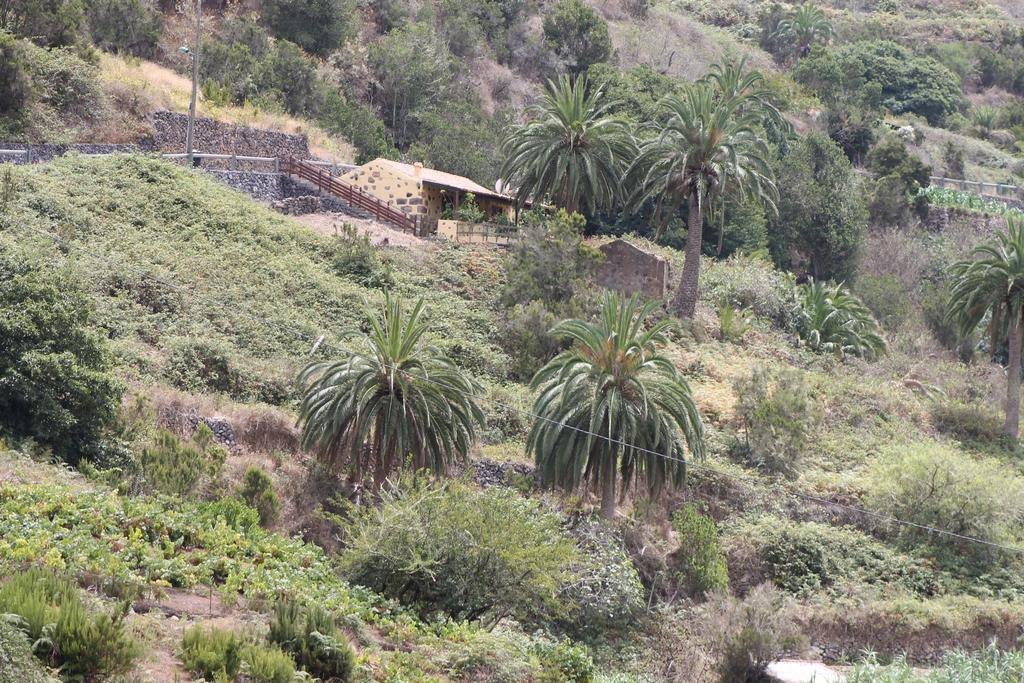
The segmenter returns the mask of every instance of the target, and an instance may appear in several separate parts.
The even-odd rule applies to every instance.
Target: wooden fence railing
[[[302,161],[290,157],[281,162],[281,172],[291,176],[295,176],[313,184],[321,191],[325,191],[337,197],[350,206],[367,211],[379,220],[390,223],[401,229],[418,235],[420,224],[414,217],[409,216],[358,187],[344,182],[332,176],[329,171]]]

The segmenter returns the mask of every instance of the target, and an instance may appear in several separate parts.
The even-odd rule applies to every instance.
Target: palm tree
[[[954,264],[952,271],[954,278],[950,293],[947,320],[957,323],[963,336],[968,336],[987,318],[992,352],[1008,334],[1009,346],[1004,432],[1012,439],[1016,439],[1019,431],[1022,340],[1024,333],[1024,221],[1012,217],[1007,219],[1007,233],[998,235],[998,241],[975,248],[970,258]]]
[[[378,488],[390,472],[408,462],[414,469],[427,468],[438,474],[443,473],[457,460],[464,459],[476,438],[478,426],[483,423],[483,413],[475,399],[480,387],[434,347],[424,341],[427,325],[422,318],[424,301],[420,300],[407,315],[400,300],[386,295],[381,315],[368,315],[370,330],[366,352],[351,352],[339,360],[309,364],[297,377],[303,392],[299,418],[303,447],[315,450],[332,466],[347,464],[354,480],[371,471]]]
[[[704,458],[702,421],[689,386],[671,361],[657,351],[671,322],[663,321],[644,331],[644,321],[654,307],[653,302],[641,307],[637,296],[625,301],[620,296],[607,294],[598,323],[570,319],[555,326],[551,333],[570,339],[575,345],[554,358],[534,376],[531,387],[539,392],[533,410],[536,419],[527,438],[527,452],[534,455],[542,481],[572,489],[588,481],[601,490],[601,515],[608,519],[615,515],[617,470],[622,477],[624,491],[634,477],[644,479],[653,494],[666,484],[679,485],[685,476],[685,455],[687,448],[695,457]]]
[[[500,175],[506,185],[515,188],[516,203],[551,201],[571,213],[575,211],[591,212],[611,206],[618,197],[622,172],[634,154],[634,143],[627,122],[608,113],[617,103],[606,98],[603,86],[590,87],[585,75],[571,79],[563,74],[556,83],[548,81],[542,101],[528,110],[531,120],[513,130],[501,145],[504,159]]]
[[[822,10],[814,2],[805,1],[797,5],[780,20],[774,33],[776,39],[794,44],[799,57],[806,56],[810,51],[811,46],[817,42],[827,43],[834,33],[833,27]]]
[[[795,326],[802,342],[812,350],[836,354],[840,356],[853,355],[872,360],[885,353],[887,346],[876,321],[867,307],[841,284],[831,284],[812,281],[799,286]]]
[[[704,213],[713,198],[729,195],[738,199],[756,199],[766,202],[772,210],[777,193],[769,163],[770,151],[758,127],[769,114],[763,103],[761,93],[722,91],[714,79],[694,83],[681,95],[670,95],[662,100],[663,122],[647,128],[654,133],[640,144],[639,151],[626,176],[625,185],[633,188],[626,205],[632,209],[654,200],[655,240],[659,239],[665,225],[686,200],[688,207],[686,257],[680,282],[671,305],[681,316],[692,317],[696,306]]]

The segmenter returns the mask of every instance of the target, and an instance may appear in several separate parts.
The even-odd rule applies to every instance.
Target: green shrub
[[[774,323],[784,327],[788,324],[792,314],[792,277],[774,268],[766,259],[750,256],[733,256],[726,260],[711,262],[701,269],[700,289],[704,300],[715,306],[724,301],[728,301],[734,306],[769,319]]]
[[[968,653],[957,650],[948,652],[944,655],[940,666],[927,672],[917,673],[904,657],[897,657],[891,664],[881,664],[875,654],[870,652],[857,662],[846,678],[848,683],[1012,683],[1024,679],[1024,654],[1013,651],[1000,651],[994,642],[978,653]]]
[[[855,272],[857,258],[865,236],[868,216],[859,182],[847,157],[835,142],[822,134],[813,132],[797,140],[776,165],[777,184],[779,188],[778,211],[770,218],[769,245],[773,259],[778,265],[797,272],[801,269],[819,279],[846,279]]]
[[[197,625],[189,628],[184,632],[182,640],[181,659],[186,668],[211,680],[225,679],[234,681],[241,668],[243,654],[246,649],[246,643],[242,637],[231,631],[214,627],[207,629]]]
[[[742,443],[737,442],[737,450],[750,465],[771,473],[783,474],[788,477],[795,476],[807,444],[808,434],[815,417],[813,405],[801,373],[794,370],[773,373],[764,367],[759,367],[747,378],[739,378],[734,385],[738,398],[737,413],[743,423],[744,439]]]
[[[569,566],[568,574],[557,592],[562,605],[557,623],[570,634],[592,635],[617,630],[627,630],[635,624],[636,617],[644,607],[644,591],[638,572],[624,546],[622,539],[606,525],[596,520],[586,519],[575,522],[569,532],[576,543],[578,559]]]
[[[280,502],[274,487],[273,480],[262,470],[255,466],[250,466],[246,471],[238,491],[239,498],[248,505],[258,511],[260,522],[263,526],[268,526],[275,521],[280,511]]]
[[[33,650],[49,664],[60,667],[64,680],[100,680],[130,671],[141,650],[126,629],[121,615],[113,616],[105,613],[91,614],[87,612],[75,585],[69,580],[42,569],[31,569],[14,576],[0,588],[0,614],[17,614],[19,627],[35,645]]]
[[[596,672],[596,668],[590,653],[584,645],[575,645],[570,641],[563,640],[556,643],[540,643],[535,647],[535,651],[540,661],[542,668],[542,672],[538,678],[538,683],[593,683]]]
[[[170,356],[165,374],[174,386],[182,390],[195,392],[208,391],[230,394],[237,391],[240,383],[240,375],[234,350],[227,342],[207,337],[189,337],[169,340]]]
[[[717,670],[721,683],[735,683],[741,681],[765,681],[768,665],[803,642],[799,630],[794,622],[792,601],[768,583],[754,588],[743,600],[724,593],[713,593],[700,611],[700,630],[704,636],[706,646],[717,662]]]
[[[5,24],[2,28],[13,31],[17,35],[31,39],[43,46],[65,46],[74,44],[78,39],[84,20],[83,6],[81,0],[17,0],[17,2],[3,4],[2,18]]]
[[[32,47],[27,51],[33,84],[40,102],[53,110],[65,123],[73,125],[98,119],[106,105],[105,96],[101,86],[97,67],[81,58],[76,50],[69,48],[45,50],[41,48]]]
[[[581,0],[558,0],[545,14],[543,25],[545,38],[572,74],[579,74],[585,71],[593,64],[606,61],[612,53],[612,45],[607,22],[594,10]]]
[[[729,300],[724,300],[718,307],[720,338],[727,342],[739,342],[751,327],[752,321],[750,315],[742,309],[735,307]]]
[[[260,523],[260,515],[258,511],[239,500],[231,498],[225,498],[205,504],[202,511],[203,518],[213,523],[217,520],[223,520],[230,528],[241,531],[245,531]]]
[[[671,557],[671,565],[676,573],[678,581],[690,595],[703,595],[709,593],[728,590],[729,579],[725,556],[719,545],[718,530],[714,520],[698,512],[694,504],[688,503],[674,513],[672,519],[672,526],[678,536],[679,546]]]
[[[20,119],[26,111],[26,105],[31,95],[31,83],[24,57],[18,43],[11,34],[0,31],[0,116],[6,119]],[[18,126],[12,126],[16,132]]]
[[[154,442],[143,450],[140,460],[140,465],[143,479],[157,491],[171,495],[184,496],[193,490],[201,477],[209,468],[208,463],[203,454],[197,447],[183,443],[175,434],[161,429],[154,438]]]
[[[980,403],[949,400],[935,401],[931,408],[932,423],[940,431],[966,443],[1004,444],[1005,440],[1003,432],[1003,421],[999,411],[992,406]]]
[[[899,329],[906,321],[911,313],[911,301],[906,288],[900,280],[895,275],[887,273],[880,275],[873,275],[867,274],[859,276],[856,282],[855,290],[857,295],[870,310],[878,322],[887,330],[894,331]]]
[[[278,648],[266,648],[253,645],[249,645],[242,650],[242,670],[246,676],[246,680],[255,683],[292,683],[295,673],[295,664],[291,657]]]
[[[122,615],[115,618],[108,614],[88,615],[79,598],[62,602],[57,620],[50,636],[54,646],[54,659],[60,664],[62,676],[67,680],[101,680],[130,671],[142,650],[126,631]]]
[[[344,277],[348,277],[366,287],[386,289],[394,284],[390,268],[382,259],[377,249],[371,243],[368,235],[360,232],[356,227],[344,222],[338,230],[329,250],[329,257],[332,261],[335,272]]]
[[[31,643],[27,636],[18,626],[17,618],[9,614],[0,614],[0,670],[7,676],[9,681],[20,683],[56,683],[56,680],[47,675],[41,664],[32,654]]]
[[[105,51],[131,54],[142,57],[148,57],[153,54],[162,30],[162,15],[150,0],[85,0],[86,18],[90,35],[94,44]]]
[[[526,216],[521,231],[521,238],[510,249],[503,263],[505,283],[501,295],[501,302],[508,307],[539,300],[550,308],[561,306],[588,286],[588,281],[601,257],[601,253],[583,243],[584,218],[579,214],[569,215],[562,209],[552,218]]]
[[[1024,480],[994,460],[971,458],[949,447],[932,444],[915,444],[907,447],[893,448],[883,454],[868,480],[866,502],[876,512],[910,522],[995,543],[1013,542],[1020,536],[1020,520],[1024,517]],[[952,551],[986,564],[996,557],[994,549],[953,537],[932,533],[925,529],[900,525],[889,530],[906,543],[929,545],[943,551]]]
[[[283,599],[276,602],[273,620],[271,622],[268,640],[293,655],[301,667],[311,675],[328,680],[335,680],[345,683],[351,679],[354,666],[354,653],[347,641],[339,632],[331,615],[316,605],[303,608],[291,600]]]
[[[544,365],[567,347],[567,342],[550,334],[550,330],[562,319],[547,308],[542,301],[536,300],[525,304],[517,304],[509,310],[502,326],[499,341],[503,349],[512,360],[509,370],[509,377],[522,381],[527,381]]]
[[[798,522],[767,515],[752,521],[742,521],[729,527],[723,538],[723,544],[730,559],[730,565],[736,567],[735,585],[741,590],[768,580],[793,595],[805,595],[824,590],[833,594],[846,595],[853,584],[897,585],[923,596],[931,595],[938,591],[938,577],[921,561],[902,555],[879,541],[855,529],[811,522]]]
[[[261,20],[276,36],[294,43],[313,55],[324,56],[340,46],[355,27],[352,17],[356,16],[354,0],[264,0],[261,4]]]
[[[548,615],[553,607],[552,598],[571,562],[577,558],[572,542],[561,530],[559,517],[540,508],[536,501],[525,499],[509,489],[493,487],[480,491],[454,480],[433,487],[422,480],[406,480],[393,490],[385,493],[380,507],[364,509],[352,520],[347,530],[350,543],[341,564],[352,581],[409,604],[425,619],[446,614],[457,620],[483,620],[493,623],[505,616],[524,618]]]
[[[0,249],[0,419],[0,428],[12,436],[32,438],[52,448],[58,456],[73,464],[83,456],[96,456],[105,431],[115,418],[122,391],[112,372],[109,354],[103,339],[90,326],[90,305],[75,284],[60,274],[40,267],[38,259],[24,258]]]

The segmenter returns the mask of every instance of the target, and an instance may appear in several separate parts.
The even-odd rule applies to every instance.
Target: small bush
[[[203,508],[203,518],[213,523],[221,519],[230,528],[242,531],[252,528],[260,523],[260,516],[258,511],[239,500],[231,498],[226,498],[205,504]]]
[[[513,361],[508,371],[511,378],[527,382],[538,370],[566,347],[566,342],[550,334],[550,330],[560,321],[560,317],[547,308],[542,301],[536,300],[525,304],[517,304],[514,308],[510,309],[502,327],[499,341],[503,349]]]
[[[354,666],[354,653],[347,641],[339,632],[330,614],[315,605],[304,609],[294,601],[283,599],[277,602],[269,633],[268,640],[294,656],[301,667],[314,676],[328,680],[336,680],[344,683],[350,680]]]
[[[892,274],[873,275],[865,274],[858,278],[855,289],[856,293],[878,321],[887,330],[894,331],[899,329],[911,314],[911,301],[906,288],[899,278]]]
[[[142,57],[148,57],[153,54],[162,30],[162,15],[150,0],[86,0],[85,5],[88,28],[94,44],[105,51],[131,54]]]
[[[631,627],[635,622],[635,617],[644,608],[644,592],[638,572],[618,535],[606,525],[594,520],[580,520],[569,532],[576,542],[578,560],[570,565],[568,573],[557,593],[563,605],[559,621],[563,628],[573,634],[590,634]]]
[[[588,650],[584,645],[575,645],[570,641],[560,641],[556,643],[540,643],[534,648],[543,669],[538,679],[539,683],[592,683],[597,669]]]
[[[267,648],[251,645],[244,648],[242,654],[242,668],[247,680],[253,683],[292,683],[295,673],[295,664],[291,657],[278,648]]]
[[[242,656],[246,646],[244,639],[234,632],[214,627],[207,629],[197,625],[186,630],[182,640],[181,659],[186,668],[211,680],[220,680],[225,679],[233,681],[241,669]]]
[[[734,386],[738,397],[737,412],[743,423],[744,441],[737,444],[737,450],[750,465],[771,473],[776,473],[791,477],[795,475],[807,444],[809,430],[814,418],[813,404],[802,376],[798,371],[789,370],[773,374],[767,368],[756,368],[749,378],[738,380]]]
[[[939,588],[937,576],[921,561],[905,556],[858,530],[810,522],[798,522],[767,515],[752,521],[746,521],[730,526],[723,539],[730,565],[734,570],[734,586],[741,591],[768,580],[789,593],[802,596],[824,590],[845,596],[853,584],[897,584],[908,590],[924,596],[934,594]]]
[[[671,564],[676,572],[678,581],[690,595],[703,595],[709,592],[728,591],[729,579],[725,556],[719,545],[718,530],[714,521],[710,517],[700,514],[692,503],[688,503],[674,513],[672,520],[672,526],[678,536],[679,546],[670,559]]]
[[[10,681],[20,683],[56,683],[56,680],[47,675],[39,661],[32,654],[31,643],[25,633],[18,628],[19,621],[11,614],[0,614],[0,670],[7,676]]]
[[[168,342],[170,357],[165,374],[175,387],[187,391],[209,391],[230,394],[236,391],[240,383],[236,356],[233,349],[225,342],[210,338],[209,337],[193,337],[173,339]]]
[[[720,331],[720,337],[722,341],[731,342],[739,342],[751,327],[751,318],[744,310],[736,307],[729,301],[723,301],[718,308]]]
[[[1012,542],[1019,537],[1021,520],[1024,516],[1024,480],[994,460],[970,458],[948,447],[931,444],[916,444],[905,448],[895,448],[884,454],[868,480],[866,501],[874,511],[903,520],[996,543]],[[995,558],[995,549],[913,527],[901,526],[890,530],[906,543],[929,545],[943,551],[952,551],[986,564]]]
[[[65,680],[100,680],[130,671],[141,650],[127,631],[120,615],[114,616],[104,613],[92,615],[88,613],[74,584],[69,580],[40,569],[32,569],[16,575],[0,588],[0,614],[17,614],[19,627],[34,644],[35,652],[49,664],[60,667]]]
[[[251,465],[245,472],[238,493],[239,498],[248,505],[258,511],[261,525],[268,526],[275,521],[280,511],[280,503],[272,480],[264,471],[257,467]]]
[[[329,255],[336,273],[342,276],[351,278],[363,286],[382,289],[387,289],[394,284],[389,265],[382,260],[377,248],[370,243],[369,237],[350,224],[344,223],[338,230],[329,250]]]
[[[1003,423],[998,411],[992,407],[984,404],[950,400],[941,400],[934,403],[931,410],[932,423],[940,431],[966,443],[974,443],[999,444],[1004,443]]]
[[[154,438],[154,442],[143,450],[140,460],[140,464],[143,478],[153,489],[170,495],[185,496],[193,490],[203,474],[211,471],[211,463],[197,446],[183,443],[175,434],[161,429]]]
[[[777,660],[787,651],[797,648],[803,641],[792,615],[792,601],[770,584],[764,584],[755,588],[742,600],[724,593],[713,594],[701,610],[701,627],[707,646],[716,658],[719,680],[724,683],[768,681],[767,668],[770,663]]]
[[[458,620],[485,620],[491,624],[508,615],[523,619],[549,615],[554,608],[552,597],[577,554],[570,539],[562,532],[558,515],[541,510],[539,504],[508,489],[493,487],[480,491],[454,480],[433,487],[423,480],[407,479],[392,491],[385,493],[380,507],[363,509],[348,525],[349,547],[341,562],[351,580],[410,605],[426,620],[442,614]]]
[[[750,256],[735,256],[723,261],[710,263],[701,272],[701,296],[713,306],[726,301],[739,308],[767,318],[779,326],[786,326],[791,316],[792,302],[792,283],[790,278],[776,269],[766,260]]]

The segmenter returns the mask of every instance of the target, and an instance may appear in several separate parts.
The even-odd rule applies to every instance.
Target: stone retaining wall
[[[303,159],[310,158],[307,136],[218,122],[204,117],[196,117],[193,138],[194,151],[203,153],[285,158],[291,156]],[[179,153],[184,151],[188,124],[187,114],[159,110],[153,114],[154,133],[151,143],[153,149],[165,152]],[[203,160],[203,167],[218,169],[228,169],[228,161]],[[264,163],[261,168],[238,166],[240,170],[267,170]]]
[[[616,290],[629,295],[637,293],[646,298],[655,299],[663,298],[667,292],[669,272],[669,266],[667,261],[643,250],[622,239],[616,239],[600,247],[607,260],[598,268],[597,279],[598,283],[607,288]]]
[[[0,142],[0,150],[28,150],[32,163],[50,161],[69,152],[76,152],[82,154],[102,154],[125,153],[144,151],[149,149],[146,145],[124,144],[102,144],[90,143],[61,145],[55,144],[29,144]],[[0,163],[11,162],[19,164],[24,163],[28,160],[25,154],[0,153]]]
[[[203,169],[212,177],[225,184],[248,194],[257,200],[271,202],[281,200],[284,196],[284,177],[277,173],[267,173],[244,171],[228,171]]]

